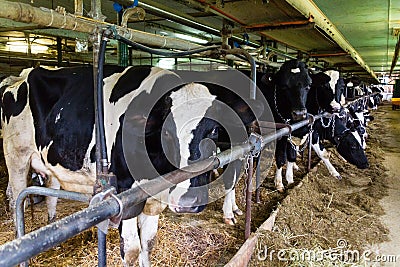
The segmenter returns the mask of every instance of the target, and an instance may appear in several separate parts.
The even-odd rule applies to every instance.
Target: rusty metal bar
[[[261,163],[262,154],[261,152],[258,158],[257,158],[256,175],[256,191],[255,195],[256,199],[256,203],[261,203],[260,196],[261,176],[260,178],[261,172],[260,167],[261,169]]]
[[[251,25],[242,27],[237,29],[233,29],[230,33],[235,34],[246,32],[257,32],[275,30],[296,29],[312,29],[315,25],[315,23],[309,20],[300,20],[302,21],[282,22],[275,23],[261,24]]]
[[[248,168],[247,171],[247,175],[245,185],[246,183],[246,204],[245,225],[245,239],[248,239],[250,235],[251,231],[251,206],[252,200],[251,202],[252,192],[252,188],[253,168],[253,157],[249,156],[247,159]]]

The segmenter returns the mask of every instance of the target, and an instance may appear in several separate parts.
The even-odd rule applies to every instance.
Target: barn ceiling
[[[127,27],[166,36],[188,40],[194,37],[193,41],[205,45],[221,42],[220,33],[223,25],[228,25],[228,32],[233,35],[229,44],[251,49],[263,46],[267,49],[264,58],[277,62],[293,57],[301,57],[316,66],[334,68],[339,70],[347,76],[356,75],[371,82],[386,81],[390,75],[392,80],[400,75],[400,65],[391,62],[397,63],[396,46],[400,29],[400,0],[373,0],[360,2],[355,0],[338,0],[334,1],[312,0],[178,0],[161,1],[139,0],[139,6],[146,10],[145,20],[140,22],[131,21]],[[91,62],[91,53],[75,53],[75,39],[83,40],[87,38],[85,34],[22,23],[0,18],[0,69],[4,72],[12,72],[22,66],[38,62],[56,65],[61,62],[71,64],[83,62]],[[45,53],[32,54],[14,52],[10,47],[10,41],[19,39],[23,41],[29,38],[31,43],[44,44],[50,49]],[[14,2],[26,3],[38,7],[55,8],[62,5],[68,13],[74,13],[74,1],[40,0],[19,0]],[[117,23],[117,14],[113,0],[97,0],[101,3],[102,12],[106,17],[105,22]],[[85,0],[83,16],[87,16],[91,8],[91,1]],[[133,1],[119,0],[118,3],[126,7],[131,5]],[[110,57],[117,55],[112,45],[109,49]],[[140,52],[133,52],[133,56],[140,57],[148,56]],[[61,55],[57,55],[56,48],[63,50]],[[112,63],[117,59],[110,59]],[[0,10],[3,1],[0,1]]]

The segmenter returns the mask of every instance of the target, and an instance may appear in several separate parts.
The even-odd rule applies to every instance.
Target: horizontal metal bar
[[[18,199],[24,200],[28,195],[34,195],[32,194],[39,195],[57,197],[59,198],[68,199],[76,201],[85,202],[89,203],[91,197],[89,195],[81,193],[71,191],[61,190],[43,187],[37,186],[30,186],[21,191],[22,192],[18,195],[17,202],[18,204]]]
[[[18,196],[16,202],[16,207],[15,211],[16,217],[16,227],[17,237],[21,237],[25,234],[24,213],[24,201],[28,195],[36,195],[56,197],[66,199],[89,203],[90,199],[90,196],[81,193],[68,191],[36,186],[30,186],[30,187],[23,189]]]

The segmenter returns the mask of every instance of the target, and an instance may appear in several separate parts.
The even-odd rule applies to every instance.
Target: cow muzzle
[[[307,109],[304,108],[299,110],[294,110],[292,113],[292,118],[294,121],[298,121],[303,120],[307,118]]]
[[[169,199],[169,209],[175,213],[198,213],[204,210],[208,201],[208,192],[207,187],[200,187],[194,188],[190,187],[187,192],[178,198],[176,198],[170,194]]]

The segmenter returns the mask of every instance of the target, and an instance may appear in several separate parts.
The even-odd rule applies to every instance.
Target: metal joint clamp
[[[263,142],[263,137],[259,134],[252,132],[249,137],[249,143],[252,147],[252,151],[251,149],[250,154],[252,157],[258,157],[264,145]]]
[[[98,229],[104,233],[105,234],[107,234],[109,226],[113,228],[118,228],[119,225],[122,219],[123,211],[123,204],[121,200],[115,195],[116,191],[116,190],[113,186],[105,191],[99,193],[93,196],[91,200],[90,201],[89,206],[94,205],[100,202],[109,197],[113,198],[118,202],[119,206],[119,213],[115,216],[103,221],[98,224],[97,225]]]

